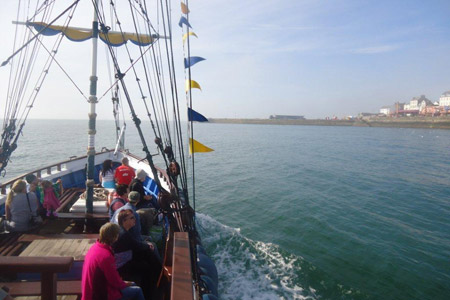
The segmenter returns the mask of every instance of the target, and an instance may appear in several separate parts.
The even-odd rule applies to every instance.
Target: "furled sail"
[[[34,27],[35,30],[44,35],[49,36],[55,35],[61,33],[69,39],[73,41],[79,42],[87,40],[92,38],[92,29],[69,27],[65,26],[53,25],[49,25],[45,23],[41,22],[27,22],[26,25]],[[110,31],[106,33],[99,32],[99,36],[102,41],[111,46],[120,46],[124,44],[128,41],[140,46],[146,46],[151,44],[159,35],[154,35],[140,34],[123,32],[114,32]]]

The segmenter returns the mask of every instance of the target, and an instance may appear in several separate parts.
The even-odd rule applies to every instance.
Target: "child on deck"
[[[45,180],[41,182],[42,193],[43,197],[41,199],[43,198],[43,206],[47,211],[47,217],[50,217],[52,215],[55,217],[57,217],[56,209],[60,206],[59,196],[62,194],[63,190],[62,183],[60,179],[55,183],[57,184],[52,184],[52,182]]]

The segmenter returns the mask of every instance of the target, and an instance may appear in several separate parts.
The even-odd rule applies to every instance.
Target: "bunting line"
[[[201,90],[201,87],[200,86],[196,81],[192,80],[186,80],[186,93],[192,88],[197,88]]]
[[[208,119],[206,117],[192,109],[188,107],[188,121],[206,122],[208,122]]]
[[[194,32],[190,31],[188,32],[190,33],[185,33],[183,36],[183,43],[185,42],[188,36],[188,35],[197,37],[198,39],[198,37]]]
[[[188,14],[190,12],[186,5],[182,2],[181,3],[181,10],[183,14]]]
[[[195,139],[189,138],[189,152],[190,154],[195,153],[203,153],[215,151],[212,149],[197,141]]]
[[[197,63],[202,61],[206,59],[201,57],[196,56],[192,56],[188,58],[190,59],[186,59],[185,57],[184,62],[185,68],[188,68],[196,64]]]
[[[181,16],[181,17],[178,24],[180,28],[181,26],[181,29],[183,24],[190,28],[192,28],[192,27],[189,23],[187,19],[183,16]]]

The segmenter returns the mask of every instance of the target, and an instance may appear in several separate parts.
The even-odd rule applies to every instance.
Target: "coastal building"
[[[383,106],[384,107],[381,107],[379,112],[381,112],[379,113],[387,116],[391,114],[391,106]]]
[[[450,91],[445,91],[440,97],[439,102],[439,106],[443,107],[448,106],[446,107],[450,107]]]
[[[404,107],[405,103],[397,102],[394,104],[395,110],[395,114],[398,115],[400,111],[403,111],[404,109]]]
[[[378,115],[374,113],[370,113],[362,112],[358,114],[358,118],[361,119],[370,118],[374,116],[376,116]]]
[[[294,115],[272,115],[268,118],[270,119],[281,120],[303,120],[305,119],[304,116]]]
[[[420,114],[425,115],[433,116],[437,116],[441,114],[441,107],[437,105],[429,105],[431,106],[427,106],[422,110],[421,110]]]
[[[417,115],[422,111],[424,111],[425,107],[429,106],[433,106],[433,102],[428,99],[427,99],[425,95],[421,95],[420,97],[413,97],[411,101],[408,103],[404,105],[403,111],[399,111],[399,113],[402,113],[408,115]]]

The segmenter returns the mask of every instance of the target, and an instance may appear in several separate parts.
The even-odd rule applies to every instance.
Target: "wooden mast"
[[[88,141],[87,154],[88,158],[87,163],[86,197],[86,213],[93,213],[93,188],[95,183],[94,178],[95,156],[95,145],[96,123],[97,84],[97,59],[98,37],[98,19],[96,11],[96,7],[98,7],[98,0],[95,0],[94,19],[93,18],[92,29],[92,66],[90,80],[90,89],[89,104],[90,102],[89,120]]]

